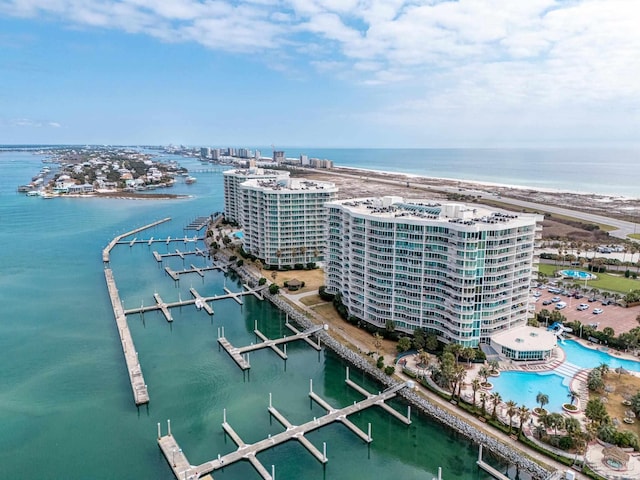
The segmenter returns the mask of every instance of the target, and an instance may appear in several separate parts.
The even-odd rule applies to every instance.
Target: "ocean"
[[[449,178],[547,190],[555,190],[585,194],[596,194],[625,197],[640,198],[637,167],[640,162],[640,148],[548,149],[336,149],[283,147],[286,157],[297,158],[302,154],[317,158],[333,160],[336,166],[386,171],[440,178]],[[263,155],[268,155],[269,149],[262,149]]]
[[[251,373],[243,374],[216,342],[217,328],[224,325],[227,338],[235,345],[254,343],[253,322],[272,339],[286,334],[283,315],[268,304],[247,296],[242,307],[232,300],[214,303],[215,316],[187,307],[172,310],[175,321],[169,325],[158,311],[128,318],[151,399],[149,406],[135,407],[105,282],[101,251],[114,236],[168,216],[172,221],[136,235],[140,238],[184,237],[188,222],[223,209],[222,173],[198,173],[195,185],[180,183],[170,191],[190,195],[183,200],[134,200],[86,198],[59,198],[48,200],[16,193],[16,187],[27,182],[41,167],[42,156],[24,152],[4,152],[0,156],[0,299],[2,306],[0,328],[0,478],[83,479],[174,478],[156,443],[157,425],[171,419],[172,431],[191,463],[198,464],[236,449],[220,428],[224,408],[229,422],[249,444],[283,430],[276,422],[271,423],[267,411],[269,393],[273,394],[273,404],[295,425],[324,413],[308,399],[309,379],[313,379],[314,391],[338,408],[361,398],[344,384],[344,364],[329,351],[316,352],[303,342],[290,344],[286,363],[269,351],[253,352]],[[379,409],[370,409],[351,419],[365,431],[370,421],[374,441],[369,447],[342,425],[331,425],[307,436],[320,450],[326,441],[329,461],[324,468],[294,440],[258,456],[268,470],[275,464],[277,479],[431,479],[442,466],[444,479],[488,479],[475,465],[476,447],[443,426],[414,412],[412,425],[407,428]],[[166,302],[188,297],[192,286],[204,295],[222,293],[224,286],[239,291],[239,283],[219,272],[207,272],[204,279],[194,274],[186,275],[175,285],[151,254],[192,249],[194,244],[180,244],[118,245],[111,254],[111,264],[125,308],[152,304],[156,291]],[[216,479],[228,480],[260,478],[248,463],[241,462],[214,474]],[[176,270],[204,260],[173,258],[162,263]],[[350,377],[375,393],[380,386],[354,372]],[[190,169],[202,168],[197,160],[177,158]],[[407,407],[398,401],[391,404],[404,413]],[[506,472],[508,467],[493,459],[494,466]]]

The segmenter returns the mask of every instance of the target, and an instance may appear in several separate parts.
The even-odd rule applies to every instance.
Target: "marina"
[[[275,467],[274,464],[270,473],[255,456],[259,453],[291,440],[298,440],[320,463],[325,464],[328,460],[326,452],[327,445],[324,441],[322,453],[304,437],[305,434],[335,422],[341,422],[367,443],[372,441],[370,424],[366,434],[350,422],[347,417],[373,406],[386,406],[385,401],[395,397],[397,392],[404,388],[413,388],[413,382],[400,383],[374,395],[358,386],[357,391],[365,394],[366,398],[340,409],[335,409],[313,392],[313,384],[310,380],[309,397],[328,410],[327,414],[297,426],[290,423],[272,404],[272,398],[270,393],[268,412],[285,427],[285,431],[275,435],[270,435],[266,438],[253,444],[246,444],[227,421],[226,410],[223,410],[222,428],[238,447],[236,451],[223,455],[219,454],[217,458],[196,466],[190,465],[186,455],[172,435],[169,421],[167,436],[161,436],[160,424],[158,424],[158,443],[177,480],[198,478],[241,460],[249,461],[264,480],[275,480]],[[400,419],[406,425],[412,424],[410,419],[396,412],[395,417]],[[354,387],[354,383],[348,380],[347,385]]]

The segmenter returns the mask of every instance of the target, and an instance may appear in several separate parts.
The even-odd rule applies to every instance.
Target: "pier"
[[[156,292],[154,295],[155,304],[124,310],[125,315],[135,314],[140,313],[140,314],[156,310],[161,310],[168,322],[170,317],[170,308],[180,307],[190,305],[195,305],[197,309],[204,308],[208,313],[211,311],[210,315],[213,315],[213,309],[208,309],[204,306],[210,302],[228,299],[240,300],[239,303],[243,302],[238,298],[247,295],[255,295],[265,288],[265,286],[261,286],[254,289],[249,289],[245,291],[237,292],[231,292],[225,289],[228,293],[222,295],[206,296],[201,295],[192,287],[190,291],[194,298],[190,299],[182,299],[172,302],[165,302]],[[169,312],[169,317],[165,312]]]
[[[125,233],[117,236],[113,239],[111,241],[103,251],[102,258],[103,256],[103,263],[108,264],[111,250],[115,247],[116,244],[120,243],[122,239],[128,236],[133,235],[139,232],[153,227],[171,220],[172,218],[168,217],[163,219]],[[124,243],[129,243],[127,242],[121,242]]]
[[[198,236],[190,237],[185,236],[182,238],[177,237],[172,239],[170,236],[165,239],[155,239],[152,237],[149,239],[139,239],[135,238],[132,240],[122,240],[122,238],[133,234],[138,232],[133,231],[125,234],[121,236],[119,240],[114,243],[117,244],[127,244],[132,247],[137,244],[146,244],[150,246],[155,243],[163,243],[168,244],[172,242],[195,243],[195,242],[204,240],[204,237],[196,237]],[[170,218],[163,220],[166,221],[170,220]],[[149,228],[148,226],[144,228]]]
[[[192,230],[199,231],[208,225],[209,221],[210,221],[210,217],[198,217],[192,221],[186,226],[185,225],[184,230]]]
[[[320,462],[324,464],[328,461],[326,453],[326,443],[323,443],[322,452],[303,436],[307,433],[316,430],[337,421],[346,424],[346,417],[375,405],[385,405],[385,401],[395,397],[397,392],[405,387],[413,388],[413,382],[406,382],[389,388],[376,395],[371,394],[365,390],[367,398],[341,409],[331,409],[326,415],[319,417],[297,426],[290,423],[278,410],[273,407],[270,393],[268,413],[284,426],[285,431],[252,444],[245,443],[240,436],[227,421],[226,410],[223,410],[223,419],[222,428],[231,438],[237,446],[237,450],[204,463],[197,466],[190,466],[186,456],[171,433],[168,426],[169,434],[161,437],[160,424],[158,424],[158,443],[173,472],[176,479],[195,478],[210,473],[241,460],[248,460],[264,480],[273,480],[275,473],[275,466],[269,471],[261,464],[256,455],[263,451],[281,444],[293,439],[298,441]],[[367,442],[371,442],[371,423],[367,435],[354,425],[347,421],[351,425],[360,432],[358,436]],[[319,396],[313,393],[311,380],[309,396],[320,401],[327,405]],[[411,419],[406,418],[404,423],[409,424]],[[353,381],[347,384],[353,387]]]
[[[483,454],[483,446],[481,443],[479,446],[477,465],[488,473],[494,478],[498,480],[511,480],[507,476],[503,474],[493,467],[486,463],[482,460]]]
[[[105,272],[106,281],[123,350],[136,406],[137,405],[145,404],[149,402],[149,396],[146,383],[145,383],[135,346],[127,324],[126,318],[111,269],[106,267]]]
[[[172,257],[179,256],[184,260],[185,256],[192,255],[201,256],[205,257],[207,253],[197,247],[194,251],[187,251],[183,252],[177,249],[176,249],[174,253],[170,253],[160,254],[156,251],[153,251],[154,258],[160,263],[164,258],[168,257]]]
[[[225,267],[220,265],[216,265],[200,267],[190,264],[191,268],[176,271],[167,266],[165,266],[164,270],[174,281],[178,281],[180,275],[192,273],[196,273],[204,278],[204,272],[214,270],[226,271]],[[263,299],[261,295],[260,295],[259,299]]]
[[[321,349],[320,344],[313,343],[308,337],[329,326],[323,325],[313,327],[303,332],[297,331],[294,327],[287,323],[288,327],[296,332],[293,336],[287,336],[277,339],[269,339],[261,332],[257,328],[257,322],[254,330],[254,334],[263,341],[243,347],[234,347],[224,336],[224,327],[218,328],[218,343],[223,348],[242,370],[246,370],[250,368],[248,353],[257,350],[265,348],[270,348],[283,359],[287,360],[286,347],[286,343],[302,339],[306,340],[311,346],[317,350]],[[278,345],[284,344],[284,350],[281,350]]]

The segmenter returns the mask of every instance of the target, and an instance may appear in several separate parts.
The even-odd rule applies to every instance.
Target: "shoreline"
[[[349,167],[335,167],[331,169],[318,169],[301,167],[287,169],[294,175],[304,176],[315,179],[334,182],[339,189],[338,195],[342,198],[353,197],[364,197],[390,195],[397,195],[413,199],[433,199],[437,201],[452,196],[459,196],[462,202],[476,201],[480,199],[491,201],[508,203],[512,199],[515,204],[509,208],[513,211],[520,211],[524,208],[516,202],[525,202],[536,205],[528,208],[560,208],[576,212],[598,216],[625,222],[631,225],[630,229],[633,233],[633,224],[637,224],[637,231],[640,232],[640,198],[620,197],[591,193],[575,193],[550,189],[540,189],[493,183],[423,176],[392,172],[361,169]],[[585,223],[607,223],[590,220]],[[421,194],[416,196],[416,190],[421,190]]]
[[[542,459],[534,460],[526,451],[515,448],[499,438],[496,432],[486,430],[465,419],[431,399],[414,391],[402,391],[398,394],[408,403],[414,406],[433,421],[442,424],[476,445],[481,445],[503,460],[519,469],[525,470],[535,479],[544,479],[549,477],[555,467],[550,459]],[[386,387],[396,386],[399,381],[392,376],[388,376],[376,368],[358,353],[342,343],[324,330],[316,334],[323,344],[344,361],[366,374]],[[291,320],[306,329],[317,325],[314,321],[298,310],[285,299],[279,296],[264,292],[265,298],[277,308],[287,314]],[[237,268],[231,265],[232,270],[244,281],[257,281],[253,274],[244,266]]]

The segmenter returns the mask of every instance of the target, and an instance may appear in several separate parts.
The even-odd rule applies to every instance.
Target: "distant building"
[[[327,214],[325,203],[334,199],[338,190],[334,183],[326,182],[319,182],[300,179],[291,179],[285,178],[268,180],[255,178],[246,181],[239,186],[239,192],[242,197],[240,219],[243,231],[243,248],[248,252],[257,256],[267,265],[280,267],[319,262],[323,260],[327,242],[326,232]]]
[[[309,164],[309,159],[307,155],[301,154],[299,160],[300,158],[300,164],[303,166],[308,166]]]
[[[417,327],[436,334],[441,341],[474,347],[489,342],[493,334],[524,325],[527,321],[530,283],[534,269],[534,244],[539,237],[541,216],[530,214],[508,214],[475,205],[408,200],[398,197],[386,197],[335,201],[328,203],[328,249],[325,258],[326,287],[329,293],[339,294],[349,314],[380,328],[385,328],[391,321],[397,330],[412,333]]]
[[[225,216],[228,221],[240,223],[240,211],[242,198],[239,191],[239,185],[244,182],[250,179],[256,179],[271,180],[289,178],[289,172],[285,171],[271,170],[259,168],[251,168],[247,169],[240,169],[228,170],[223,173],[224,183],[224,192]]]
[[[274,150],[273,153],[273,161],[276,163],[283,163],[285,160],[285,152],[283,151],[278,151]]]
[[[200,150],[200,154],[201,158],[203,158],[207,159],[211,157],[211,149],[208,147],[202,147]]]

